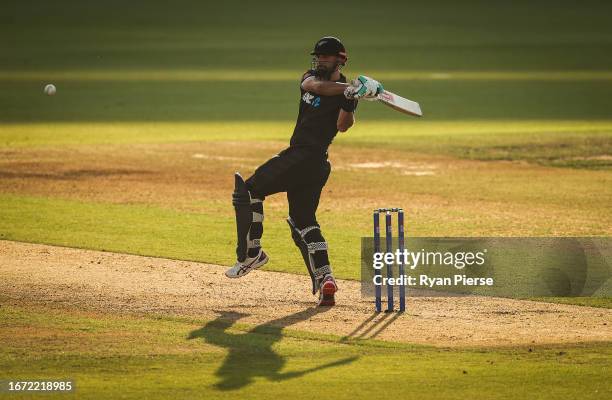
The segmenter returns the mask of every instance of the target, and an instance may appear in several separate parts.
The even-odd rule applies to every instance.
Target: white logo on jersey
[[[313,99],[314,99],[314,96],[308,92],[305,92],[302,98],[303,101],[308,104],[311,104]]]
[[[318,97],[316,97],[308,92],[307,92],[303,95],[302,99],[305,103],[310,105],[314,107],[314,108],[318,108],[320,104],[321,100],[321,98],[317,96]]]

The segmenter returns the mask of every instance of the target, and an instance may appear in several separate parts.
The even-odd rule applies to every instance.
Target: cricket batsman
[[[286,191],[289,207],[289,216],[287,220],[293,240],[301,253],[312,281],[312,294],[318,294],[318,306],[331,306],[335,304],[335,293],[338,289],[334,279],[328,256],[328,247],[316,218],[316,212],[322,190],[328,179],[331,170],[327,150],[338,131],[346,132],[355,122],[354,114],[359,98],[372,98],[383,91],[382,84],[366,76],[360,76],[350,85],[340,70],[349,61],[344,45],[336,37],[323,37],[315,45],[312,55],[312,68],[303,74],[300,85],[301,96],[297,121],[288,147],[264,163],[245,181],[239,173],[235,173],[235,187],[233,195],[237,231],[236,264],[225,272],[228,278],[239,278],[267,263],[269,259],[262,248],[263,222],[264,217],[263,202],[267,196]]]

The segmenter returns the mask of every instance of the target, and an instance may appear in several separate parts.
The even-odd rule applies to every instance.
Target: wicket
[[[393,252],[392,213],[397,213],[398,229],[398,248],[402,253],[404,249],[404,212],[402,208],[380,208],[374,210],[373,214],[374,230],[374,252],[380,252],[381,248],[380,237],[380,213],[385,213],[385,234],[386,252]],[[393,285],[387,285],[387,308],[386,312],[394,312],[394,294]],[[382,311],[382,289],[380,285],[375,285],[375,308],[377,312]],[[400,284],[399,291],[399,312],[405,311],[405,286]],[[387,264],[387,278],[393,277],[393,264]],[[399,264],[399,276],[404,276],[404,264]],[[381,275],[381,270],[375,270],[375,275]]]

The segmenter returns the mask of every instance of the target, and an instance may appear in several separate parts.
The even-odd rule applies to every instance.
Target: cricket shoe
[[[319,301],[318,306],[335,306],[335,294],[338,289],[335,281],[332,275],[326,275],[323,279],[320,286],[319,293]]]
[[[268,257],[262,249],[260,249],[259,254],[254,257],[248,257],[242,262],[237,261],[234,266],[228,269],[224,274],[229,278],[239,278],[247,274],[253,270],[258,269],[269,261]]]

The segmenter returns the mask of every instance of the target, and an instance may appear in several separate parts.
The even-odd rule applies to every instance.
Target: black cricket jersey
[[[314,76],[314,70],[308,70],[302,77],[300,83],[301,101],[300,99],[299,111],[293,134],[290,141],[290,146],[315,146],[320,148],[325,152],[338,132],[337,127],[337,122],[340,110],[342,109],[348,112],[354,112],[357,106],[357,101],[346,99],[343,94],[332,96],[326,96],[320,95],[306,91],[301,87],[301,83],[310,76]],[[335,82],[346,83],[346,77],[340,73],[340,79]]]

